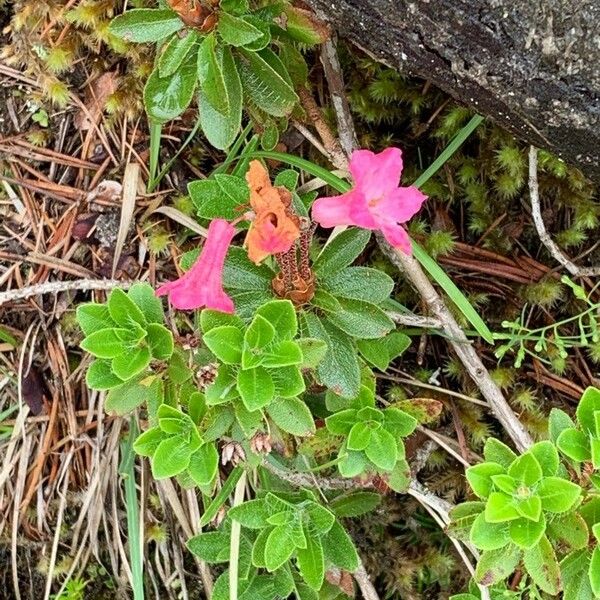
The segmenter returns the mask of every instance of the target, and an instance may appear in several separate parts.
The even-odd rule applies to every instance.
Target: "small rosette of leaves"
[[[560,452],[570,459],[573,465],[580,469],[582,464],[590,463],[594,470],[600,470],[600,390],[594,387],[588,387],[581,398],[576,411],[576,423],[563,411],[559,409],[553,409],[550,416],[550,431]],[[590,479],[597,489],[600,489],[600,478],[597,474],[593,474]]]
[[[239,566],[240,576],[239,585],[240,598],[286,598],[294,592],[301,598],[316,598],[315,592],[328,585],[325,581],[326,570],[334,567],[353,573],[359,565],[357,552],[352,541],[332,511],[322,506],[312,492],[305,490],[299,493],[268,492],[262,497],[245,502],[229,510],[227,521],[232,520],[239,522],[242,526]],[[229,558],[230,526],[227,522],[219,531],[200,534],[188,541],[188,548],[200,559],[210,563],[227,562]],[[228,571],[216,581],[212,598],[220,600],[229,598]],[[256,595],[251,595],[249,589]]]
[[[87,369],[86,382],[91,389],[109,390],[105,407],[107,411],[123,414],[132,410],[144,402],[159,405],[162,395],[162,381],[149,370],[152,361],[169,362],[174,352],[173,335],[163,324],[163,311],[161,302],[155,296],[153,289],[147,284],[137,283],[126,294],[121,288],[111,291],[106,304],[86,303],[77,308],[77,320],[85,336],[80,347],[96,358]]]
[[[575,548],[587,542],[587,530],[581,518],[574,510],[578,506],[582,492],[582,487],[568,480],[568,473],[560,463],[557,449],[550,441],[538,442],[519,457],[509,447],[494,439],[489,439],[484,448],[485,462],[468,468],[466,474],[469,485],[480,501],[462,503],[452,511],[453,522],[450,528],[452,534],[471,543],[483,551],[476,570],[476,580],[486,586],[498,582],[509,576],[521,561],[535,584],[547,593],[556,594],[561,590],[560,568],[553,544]]]
[[[166,3],[177,9],[135,9],[118,16],[111,22],[110,33],[124,40],[137,43],[154,42],[160,46],[159,58],[145,86],[144,101],[148,116],[156,123],[164,123],[181,115],[197,94],[200,124],[208,140],[217,148],[224,149],[231,145],[240,131],[243,107],[265,132],[266,147],[274,147],[278,138],[277,118],[288,117],[299,100],[293,86],[306,83],[308,68],[296,44],[311,45],[323,41],[324,33],[307,14],[285,3],[277,3],[252,10],[245,1],[221,2],[218,7],[206,11],[207,18],[195,23],[196,15],[172,2]],[[278,54],[268,48],[271,44],[280,49]]]
[[[306,367],[304,352],[310,360],[316,341],[305,338],[296,339],[298,331],[297,317],[292,303],[287,300],[273,300],[261,306],[248,326],[238,317],[208,310],[203,311],[200,319],[204,342],[220,363],[215,381],[206,388],[206,402],[209,408],[225,404],[232,407],[237,424],[247,439],[261,427],[267,416],[281,430],[296,436],[306,436],[314,433],[315,427],[310,410],[298,396],[304,392],[305,386],[302,369]]]
[[[371,231],[357,228],[351,228],[341,233],[328,243],[314,262],[314,271],[317,278],[317,289],[309,307],[305,307],[301,320],[303,328],[310,336],[324,341],[327,345],[327,352],[317,369],[317,376],[321,383],[342,397],[353,398],[358,394],[360,385],[361,355],[365,362],[382,370],[386,370],[392,360],[404,352],[410,344],[410,338],[403,333],[394,331],[395,325],[386,313],[383,306],[389,298],[394,286],[392,278],[378,270],[365,267],[350,266],[364,250],[371,236]]]
[[[326,427],[331,434],[344,437],[338,453],[338,470],[342,476],[351,478],[365,474],[379,474],[394,491],[406,492],[410,477],[410,470],[406,460],[403,439],[413,432],[417,424],[416,419],[399,408],[393,407],[382,409],[376,409],[374,395],[370,389],[363,385],[359,396],[351,403],[350,407],[335,412],[325,419]],[[328,407],[332,407],[333,398],[328,398]]]
[[[191,483],[201,487],[210,486],[217,474],[219,456],[214,442],[204,442],[197,426],[205,410],[204,399],[202,393],[196,392],[189,399],[188,406],[189,414],[163,403],[158,409],[157,414],[158,424],[141,434],[134,443],[134,449],[139,455],[149,457],[151,461],[153,478],[160,479],[178,476],[183,484]]]

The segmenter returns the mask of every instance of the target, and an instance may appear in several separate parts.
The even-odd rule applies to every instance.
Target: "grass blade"
[[[140,514],[137,495],[135,476],[135,453],[133,449],[133,444],[139,433],[136,421],[134,417],[130,421],[129,435],[121,445],[121,453],[122,457],[119,471],[123,478],[125,487],[125,493],[128,537],[132,578],[133,600],[144,600],[142,536],[140,524]]]
[[[203,527],[209,523],[214,518],[221,507],[234,489],[238,481],[244,472],[242,468],[238,466],[233,469],[217,495],[208,506],[201,518],[199,523],[200,527]]]

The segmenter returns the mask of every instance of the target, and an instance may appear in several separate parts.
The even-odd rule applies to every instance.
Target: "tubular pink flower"
[[[215,219],[210,224],[206,241],[200,256],[191,268],[183,276],[176,280],[165,284],[158,288],[155,295],[160,296],[168,294],[170,302],[175,308],[183,310],[199,309],[203,307],[227,313],[234,313],[234,305],[232,299],[225,293],[222,283],[223,269],[226,255],[236,231],[235,227],[223,219]]]
[[[412,251],[410,240],[402,224],[406,222],[418,212],[427,197],[415,187],[398,187],[403,167],[401,149],[391,147],[377,154],[367,150],[355,150],[350,158],[350,170],[355,186],[349,191],[339,196],[321,198],[315,201],[312,208],[312,218],[325,228],[343,225],[352,225],[371,230],[379,230],[391,245],[410,255]]]

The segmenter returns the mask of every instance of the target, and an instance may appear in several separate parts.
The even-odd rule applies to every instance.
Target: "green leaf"
[[[590,562],[589,571],[589,578],[591,586],[593,592],[596,596],[600,596],[600,547],[596,546],[593,551]]]
[[[268,351],[265,352],[262,363],[267,368],[275,368],[298,365],[301,365],[303,361],[303,357],[302,352],[297,343],[291,340],[285,340],[271,346]]]
[[[264,499],[255,499],[243,503],[228,510],[228,514],[231,518],[239,522],[244,527],[252,529],[262,529],[268,526],[267,520],[269,513]]]
[[[195,484],[199,486],[210,485],[218,473],[219,455],[215,446],[213,443],[205,443],[191,455],[188,466],[188,471]]]
[[[473,501],[466,501],[455,506],[449,511],[450,522],[447,528],[447,533],[452,536],[462,541],[469,541],[471,529],[476,518],[483,512],[485,505],[483,502]]]
[[[313,313],[305,312],[304,317],[309,336],[323,340],[327,345],[327,351],[324,358],[317,367],[317,374],[321,383],[338,395],[348,398],[353,398],[358,395],[360,386],[360,367],[355,350],[350,339],[342,332],[331,324],[322,322],[318,316]]]
[[[539,482],[542,477],[542,470],[540,464],[533,454],[529,453],[525,453],[517,458],[511,465],[508,470],[508,474],[515,479],[527,486],[532,486],[538,482]]]
[[[597,596],[593,593],[588,572],[590,562],[591,554],[589,550],[585,549],[570,553],[564,557],[560,563],[561,577],[563,581],[564,593],[563,598],[566,600],[596,600]]]
[[[380,340],[364,339],[355,341],[361,354],[368,362],[382,371],[386,371],[391,361],[409,348],[412,342],[410,337],[403,333],[397,331],[393,331]]]
[[[279,428],[293,435],[300,436],[306,436],[314,434],[316,430],[311,412],[304,402],[296,398],[284,398],[270,404],[267,409],[267,413]]]
[[[278,338],[284,340],[286,339],[291,340],[296,336],[298,329],[298,323],[295,309],[291,301],[287,300],[273,300],[263,305],[257,310],[257,314],[266,319],[273,327],[277,333]]]
[[[277,526],[271,531],[267,539],[265,546],[265,567],[269,572],[273,572],[284,564],[291,556],[294,551],[295,547],[291,538],[285,526]]]
[[[108,308],[105,304],[91,303],[87,303],[79,306],[76,312],[77,320],[84,334],[88,336],[98,331],[105,329],[113,329],[116,325],[112,320]]]
[[[348,435],[347,446],[349,450],[360,451],[364,450],[370,444],[372,430],[369,425],[363,422],[356,422],[353,426]]]
[[[151,323],[146,326],[147,335],[146,339],[150,347],[153,358],[160,360],[168,360],[174,352],[174,343],[172,334],[167,328],[160,324],[156,323]]]
[[[221,326],[212,329],[203,335],[203,340],[206,345],[220,361],[226,364],[239,364],[241,361],[243,342],[243,334],[236,326]]]
[[[487,501],[485,511],[485,517],[488,522],[493,523],[499,523],[512,520],[519,519],[520,515],[513,503],[510,496],[501,492],[491,492]]]
[[[338,463],[338,469],[341,475],[344,477],[350,478],[355,477],[364,472],[367,465],[367,458],[363,452],[356,452],[345,449],[340,451],[340,459]]]
[[[240,212],[243,202],[243,198],[235,198],[223,193],[222,189],[216,179],[210,179],[193,181],[188,184],[188,192],[197,209],[197,214],[201,217],[208,219],[219,218],[234,219],[240,216]]]
[[[230,109],[230,105],[221,64],[217,57],[217,41],[214,33],[210,33],[204,39],[200,45],[197,58],[198,62],[198,77],[201,90],[205,99],[211,106],[214,110],[223,115],[227,115]]]
[[[326,418],[325,421],[327,429],[332,433],[338,435],[348,435],[350,431],[357,421],[357,409],[347,409],[338,412]]]
[[[113,358],[111,366],[114,373],[123,380],[129,379],[137,375],[146,369],[150,363],[151,357],[150,350],[146,347],[139,347],[133,349],[126,353],[120,355]]]
[[[265,291],[271,291],[271,284],[274,274],[266,265],[256,266],[248,259],[246,251],[240,247],[236,246],[232,246],[228,252],[223,273],[223,282],[225,287],[230,290]],[[264,313],[260,312],[260,314],[273,323]]]
[[[265,552],[266,542],[271,532],[272,528],[267,528],[261,530],[256,539],[253,546],[252,551],[252,563],[255,567],[262,568],[266,568],[265,557]]]
[[[337,497],[329,503],[329,507],[335,514],[338,518],[343,517],[357,517],[372,511],[381,503],[381,497],[379,494],[372,492],[359,491],[357,492],[351,492]]]
[[[391,471],[395,465],[398,455],[396,442],[394,438],[390,433],[383,429],[379,429],[372,432],[370,440],[364,451],[368,459],[372,462],[379,468],[385,471]]]
[[[330,529],[321,539],[326,560],[339,568],[352,572],[356,571],[359,565],[359,558],[355,547],[350,537],[341,525],[336,520]]]
[[[207,405],[212,406],[225,403],[238,397],[235,372],[233,368],[226,365],[220,366],[215,379],[205,390],[205,396]]]
[[[588,387],[584,392],[579,402],[576,413],[577,419],[582,428],[585,432],[595,434],[596,430],[595,412],[600,411],[600,390],[594,387]]]
[[[225,12],[221,12],[218,21],[217,30],[224,41],[228,44],[236,47],[240,46],[244,46],[262,37],[262,32],[251,24],[243,19],[233,16]]]
[[[123,380],[114,374],[112,370],[110,360],[98,359],[92,362],[89,366],[86,373],[86,383],[89,388],[96,390],[106,390],[114,388],[123,383]]]
[[[515,507],[520,515],[526,519],[538,522],[542,511],[542,502],[538,496],[533,495],[526,498],[520,499],[515,501]]]
[[[452,281],[444,271],[418,244],[412,241],[413,253],[415,257],[429,274],[440,286],[465,317],[474,327],[482,338],[492,345],[494,341],[493,335],[483,320],[464,295]]]
[[[491,477],[494,487],[503,492],[511,496],[515,495],[519,486],[519,482],[514,479],[508,475],[504,474],[498,474]]]
[[[333,238],[325,247],[317,258],[313,265],[313,268],[318,277],[330,277],[334,275],[351,264],[364,250],[371,236],[371,232],[369,230],[357,228],[350,228],[342,232]]]
[[[325,569],[324,556],[323,547],[318,537],[306,536],[307,545],[306,549],[298,548],[296,552],[297,565],[301,576],[306,583],[314,590],[319,590],[323,584]]]
[[[494,489],[492,478],[493,476],[505,473],[505,468],[500,464],[493,462],[485,462],[467,468],[465,472],[466,478],[473,492],[480,498],[486,499]]]
[[[244,341],[247,346],[254,349],[263,349],[272,341],[275,336],[275,328],[270,324],[268,320],[263,317],[259,314],[257,314],[246,331],[244,337]]]
[[[158,59],[158,67],[160,77],[167,77],[175,73],[198,40],[198,34],[192,30],[188,30],[184,36],[174,35],[161,53]]]
[[[128,295],[142,312],[145,318],[148,323],[158,323],[162,324],[164,321],[164,313],[162,303],[160,299],[156,297],[154,289],[147,283],[136,283],[128,290]]]
[[[405,412],[397,408],[390,407],[383,410],[384,423],[383,425],[386,430],[396,437],[406,437],[413,433],[418,424],[417,420],[413,417]]]
[[[583,462],[591,459],[590,441],[587,435],[575,428],[569,428],[563,430],[559,435],[557,441],[557,445],[560,451],[568,457],[579,462]]]
[[[483,511],[474,519],[470,532],[470,540],[473,545],[478,548],[486,551],[499,549],[510,543],[509,529],[507,523],[488,523],[485,519]]]
[[[193,97],[197,81],[197,72],[192,52],[184,61],[179,69],[170,76],[161,78],[157,66],[151,73],[144,88],[144,104],[147,114],[154,123],[165,123],[178,117],[189,105]]]
[[[315,369],[324,357],[327,351],[327,345],[323,340],[305,337],[297,340],[296,341],[302,352],[302,360],[301,369]]]
[[[82,349],[99,358],[113,358],[128,351],[131,346],[135,344],[128,329],[114,328],[104,329],[95,331],[82,340],[80,345]]]
[[[561,410],[553,407],[550,412],[548,429],[550,441],[556,445],[559,436],[562,431],[569,428],[576,428],[575,424],[568,414]]]
[[[201,313],[200,318],[200,326],[204,334],[213,329],[220,326],[234,326],[241,330],[244,328],[244,322],[236,315],[228,314],[218,311],[208,309],[204,309]]]
[[[152,460],[152,474],[155,479],[162,479],[174,476],[182,472],[188,467],[192,453],[188,440],[183,436],[176,435],[163,440],[157,447]]]
[[[105,401],[105,409],[107,413],[113,413],[117,415],[123,415],[129,413],[145,402],[149,406],[157,406],[162,402],[163,394],[162,380],[152,376],[140,381],[134,380],[128,381],[121,385],[110,390]]]
[[[542,472],[545,477],[556,475],[559,465],[559,456],[555,446],[549,441],[542,441],[534,444],[528,451],[535,456],[542,469]]]
[[[182,29],[185,26],[174,11],[166,9],[134,9],[114,18],[111,22],[109,28],[110,33],[126,41],[141,43],[159,41]]]
[[[555,513],[562,513],[571,509],[580,497],[582,491],[580,486],[568,480],[557,477],[546,477],[541,481],[536,490],[536,494],[540,497],[543,510]]]
[[[484,457],[487,462],[492,462],[500,465],[507,470],[517,457],[517,455],[505,444],[495,438],[490,437],[486,441],[484,447]]]
[[[365,301],[377,305],[381,303],[389,297],[394,287],[394,281],[391,277],[380,270],[366,267],[348,267],[337,273],[323,282],[326,289],[335,296],[339,297]]]
[[[133,445],[134,451],[139,455],[148,457],[152,457],[161,441],[166,437],[163,431],[158,427],[152,427],[138,436]]]
[[[509,546],[495,550],[483,552],[477,564],[475,578],[478,583],[488,586],[498,583],[510,576],[517,566],[521,557],[521,551],[517,546],[509,545]]]
[[[571,512],[549,520],[547,524],[547,534],[554,544],[559,543],[561,548],[572,550],[576,550],[587,547],[589,535],[585,520],[577,512]]]
[[[540,539],[539,543],[524,552],[524,565],[534,582],[540,589],[549,594],[555,595],[559,593],[561,589],[561,583],[560,568],[553,547],[545,536]]]
[[[283,398],[292,398],[299,395],[305,391],[306,386],[301,372],[297,366],[290,366],[288,367],[281,367],[270,371],[275,387],[276,394]]]
[[[387,475],[386,480],[389,487],[398,493],[404,494],[408,491],[411,481],[411,471],[407,461],[403,458],[399,458],[391,472]],[[403,456],[405,452],[403,444],[401,446],[401,451],[400,456]]]
[[[383,337],[387,334],[395,327],[393,322],[382,309],[375,305],[361,300],[356,300],[344,298],[338,298],[340,309],[327,315],[327,319],[338,328],[353,337],[361,339],[378,339]]]
[[[243,96],[240,78],[229,47],[225,47],[217,54],[229,103],[229,109],[227,114],[222,114],[212,106],[204,91],[200,88],[198,101],[200,120],[203,131],[209,142],[215,147],[222,150],[228,148],[235,140],[239,132],[241,125]]]
[[[304,58],[301,52],[291,44],[285,44],[280,47],[279,56],[289,75],[295,87],[306,86],[308,78],[308,67]]]
[[[261,408],[271,403],[275,396],[275,386],[273,379],[268,371],[260,366],[255,368],[246,370],[240,370],[237,375],[237,388],[244,404],[249,411],[253,411]]]
[[[219,173],[215,173],[214,178],[220,191],[221,203],[225,197],[231,204],[236,203],[237,209],[236,213],[239,217],[240,210],[240,206],[246,205],[250,199],[250,193],[248,184],[243,178],[236,176]]]
[[[214,531],[200,534],[189,539],[186,544],[189,550],[198,558],[209,563],[221,563],[229,561],[229,543],[230,545],[229,535],[220,531]]]
[[[298,98],[291,85],[272,65],[274,54],[269,54],[264,50],[257,52],[253,52],[240,48],[236,54],[236,63],[244,91],[256,106],[270,115],[278,117],[284,117],[290,113],[297,102]],[[282,64],[280,69],[284,69]]]
[[[524,549],[529,549],[535,546],[540,540],[544,534],[546,526],[546,521],[542,513],[539,520],[535,521],[525,518],[521,518],[513,520],[509,523],[509,534],[513,543]]]

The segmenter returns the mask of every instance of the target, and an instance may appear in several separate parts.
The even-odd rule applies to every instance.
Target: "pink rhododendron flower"
[[[349,191],[339,196],[321,198],[315,201],[312,208],[312,218],[322,226],[327,228],[342,225],[352,225],[371,230],[380,230],[389,243],[409,255],[411,254],[411,243],[407,233],[401,224],[406,222],[418,212],[426,198],[416,187],[398,187],[403,166],[401,149],[391,147],[377,154],[367,150],[354,151],[350,160],[350,170],[355,186]]]
[[[227,313],[234,313],[234,305],[232,299],[225,293],[222,283],[222,274],[226,255],[236,231],[235,227],[223,219],[215,219],[210,224],[206,241],[199,257],[190,270],[177,280],[162,285],[156,292],[157,296],[168,294],[171,304],[178,309],[186,310],[204,307]]]

